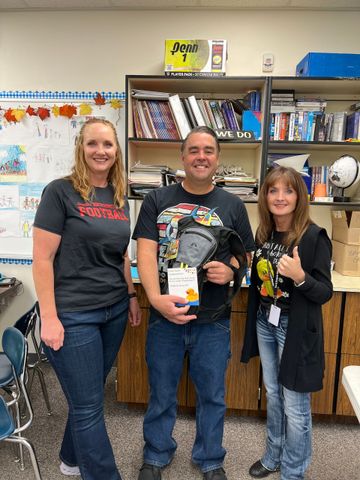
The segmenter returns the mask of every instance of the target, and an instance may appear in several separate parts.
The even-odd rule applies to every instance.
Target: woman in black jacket
[[[300,174],[291,168],[277,167],[269,172],[260,191],[258,204],[259,216],[259,225],[256,235],[256,248],[253,260],[245,338],[242,354],[243,363],[260,353],[267,399],[267,441],[264,456],[250,467],[249,474],[255,478],[263,478],[276,471],[281,470],[281,480],[302,480],[311,458],[311,392],[322,389],[324,362],[323,327],[321,306],[332,297],[332,288],[330,267],[332,248],[326,231],[313,223],[309,216],[308,196],[306,186]]]

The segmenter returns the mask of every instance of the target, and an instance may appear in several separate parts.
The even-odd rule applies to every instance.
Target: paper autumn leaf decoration
[[[95,104],[98,105],[104,105],[106,102],[105,98],[98,92],[96,96],[94,98]]]
[[[44,120],[50,116],[50,110],[46,108],[42,107],[39,107],[37,111],[37,113],[41,120]]]
[[[61,116],[65,116],[69,118],[69,119],[78,112],[76,107],[72,105],[67,104],[60,107],[59,112]]]
[[[59,107],[56,105],[54,105],[51,110],[52,110],[53,115],[56,117],[58,117],[60,113],[59,111]]]
[[[24,109],[14,109],[12,112],[17,122],[20,122],[25,115],[26,113]]]
[[[32,107],[29,105],[26,111],[26,113],[30,116],[35,116],[37,115],[37,111]]]
[[[122,108],[122,104],[120,100],[116,99],[112,99],[110,102],[111,107],[115,109],[119,109]]]
[[[16,122],[16,119],[14,115],[13,116],[13,111],[12,109],[8,109],[5,113],[4,115],[5,119],[9,122]]]
[[[79,114],[82,115],[90,115],[92,112],[92,108],[89,104],[85,103],[81,103],[79,107]]]

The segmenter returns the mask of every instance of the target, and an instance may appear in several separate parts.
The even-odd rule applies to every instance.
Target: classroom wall
[[[0,90],[84,90],[123,91],[125,87],[124,74],[138,74],[161,75],[163,71],[164,43],[166,38],[223,38],[228,40],[229,54],[227,65],[227,75],[249,76],[263,75],[261,68],[263,53],[274,53],[274,75],[295,75],[296,64],[309,51],[345,52],[360,53],[358,27],[360,23],[360,12],[275,11],[206,11],[202,9],[187,11],[96,11],[16,13],[0,13]],[[36,299],[29,266],[0,265],[1,273],[19,278],[24,284],[24,292],[10,303],[0,314],[0,335],[5,327],[12,324]],[[323,207],[312,207],[312,215],[315,221],[325,226],[330,234],[330,220],[328,209]],[[257,221],[255,204],[248,207],[253,229]]]
[[[203,10],[173,11],[117,11],[6,13],[0,14],[0,89],[72,90],[83,89],[124,90],[124,74],[163,74],[164,42],[166,38],[223,38],[229,41],[228,75],[261,75],[262,53],[273,52],[275,61],[274,75],[294,75],[297,62],[309,51],[323,51],[360,53],[358,31],[360,12],[278,11],[207,11]]]

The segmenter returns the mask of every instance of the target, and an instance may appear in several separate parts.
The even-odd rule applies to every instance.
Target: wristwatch
[[[136,297],[137,297],[137,293],[134,291],[135,292],[128,293],[128,298],[130,299]]]

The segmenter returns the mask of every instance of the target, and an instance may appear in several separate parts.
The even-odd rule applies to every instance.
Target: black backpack
[[[177,235],[178,248],[176,257],[167,261],[168,268],[185,267],[193,267],[197,268],[198,283],[200,302],[200,306],[191,306],[187,314],[195,314],[200,312],[206,312],[211,320],[215,320],[222,315],[230,305],[233,298],[240,288],[242,281],[247,269],[247,260],[246,251],[239,235],[233,230],[229,228],[221,226],[207,226],[196,221],[191,217],[186,216],[179,220]],[[211,308],[201,305],[203,285],[206,280],[206,272],[203,268],[204,265],[213,260],[217,260],[222,262],[234,270],[234,281],[233,286],[228,295],[227,301],[218,308]],[[239,264],[239,268],[235,268],[230,264],[219,258],[219,253],[229,248],[231,256],[235,257]],[[166,281],[162,286],[162,294],[168,293],[168,285]]]

